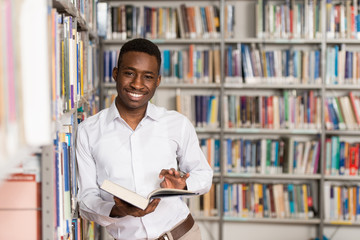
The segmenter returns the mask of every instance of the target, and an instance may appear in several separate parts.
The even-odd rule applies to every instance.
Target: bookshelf
[[[78,122],[98,111],[99,100],[96,96],[99,83],[97,61],[98,43],[96,21],[96,1],[92,0],[70,1],[71,0],[11,1],[0,1],[1,16],[0,37],[0,106],[0,184],[6,191],[0,195],[12,197],[13,203],[7,202],[10,207],[2,205],[0,211],[3,220],[0,238],[9,239],[83,239],[99,239],[100,232],[94,223],[82,220],[78,215],[76,201],[76,167],[74,149],[74,140]],[[28,196],[16,191],[27,186],[33,190]],[[67,45],[67,52],[61,47]],[[65,88],[73,89],[72,94]],[[18,231],[19,224],[24,226]],[[22,202],[13,199],[24,199]],[[14,185],[14,190],[8,187]]]
[[[43,215],[43,239],[80,239],[84,238],[93,239],[99,239],[100,233],[99,226],[93,222],[80,218],[76,199],[77,191],[77,172],[75,150],[76,131],[79,123],[86,118],[98,112],[99,108],[98,90],[99,74],[97,57],[99,44],[97,36],[96,1],[81,1],[53,0],[49,5],[51,9],[49,16],[49,25],[52,33],[51,42],[51,68],[50,72],[52,92],[51,99],[53,128],[51,134],[54,144],[44,147],[45,157],[42,174],[44,181],[43,190],[44,194],[43,199],[44,208]]]
[[[337,136],[343,141],[354,142],[359,134],[359,125],[351,129],[331,129],[326,126],[326,103],[328,98],[348,96],[350,92],[359,97],[359,76],[354,65],[345,77],[346,70],[351,68],[343,62],[332,67],[338,70],[336,74],[329,70],[329,64],[335,61],[328,56],[328,49],[334,49],[352,52],[353,65],[359,50],[358,31],[351,25],[357,22],[358,1],[341,1],[309,0],[300,1],[230,0],[218,0],[216,1],[175,1],[174,5],[200,6],[215,5],[219,7],[221,32],[217,38],[190,38],[179,37],[175,39],[151,38],[162,50],[171,49],[180,51],[194,45],[196,49],[220,49],[220,83],[204,83],[200,81],[193,83],[170,83],[163,80],[153,101],[157,104],[172,109],[176,109],[176,99],[180,91],[180,96],[207,95],[219,96],[220,107],[219,127],[197,126],[199,138],[217,138],[222,142],[228,139],[292,139],[304,141],[308,139],[317,139],[319,143],[318,169],[315,174],[286,173],[266,174],[240,171],[226,172],[225,146],[220,147],[220,172],[215,175],[214,182],[219,184],[220,197],[218,201],[219,216],[213,217],[198,216],[205,234],[212,239],[236,239],[236,234],[242,234],[253,239],[264,239],[270,235],[277,239],[284,239],[296,232],[298,239],[322,239],[331,235],[342,238],[351,239],[353,234],[358,234],[353,226],[358,226],[357,221],[328,220],[322,203],[330,196],[325,196],[325,186],[331,183],[347,186],[360,184],[358,176],[336,175],[326,175],[326,139]],[[309,183],[313,185],[314,203],[317,213],[313,218],[304,219],[294,218],[257,218],[229,216],[224,216],[224,184],[245,183],[245,182],[276,183]],[[259,127],[244,124],[237,127],[229,127],[227,120],[229,116],[225,113],[226,103],[225,96],[284,96],[285,91],[290,94],[295,91],[298,98],[311,91],[318,99],[316,103],[317,123],[313,118],[307,122],[300,122],[298,127],[290,127],[285,124],[277,127],[270,127],[266,125]],[[123,5],[169,7],[168,3],[161,1],[105,1],[99,1],[114,6]],[[246,50],[251,58],[261,53],[270,53],[266,62],[277,61],[275,72],[264,74],[265,62],[248,62]],[[100,40],[102,52],[118,50],[126,40],[110,37],[107,30],[107,38]],[[230,46],[233,51],[233,56],[240,53],[241,62],[236,62],[242,71],[241,76],[229,74],[227,53]],[[108,82],[100,81],[101,107],[110,102],[105,96],[113,94],[115,86],[110,79]],[[226,19],[228,4],[235,7],[234,31],[227,31]],[[294,16],[303,16],[303,24],[293,17],[290,24],[290,13],[286,10],[292,8]],[[289,54],[301,56],[298,60],[285,57]],[[291,62],[292,66],[297,66],[297,71],[286,66],[285,62]],[[335,11],[342,11],[342,16],[338,20],[334,14]],[[105,70],[103,65],[100,76],[104,76]],[[346,13],[354,10],[354,17]],[[301,112],[305,114],[309,110],[305,107]],[[308,101],[306,96],[299,102]],[[279,229],[278,233],[274,233],[274,228]],[[350,25],[345,24],[345,17]],[[339,60],[342,55],[335,55]],[[260,16],[259,12],[267,13]],[[270,54],[281,56],[277,58]],[[351,5],[355,6],[349,11]],[[273,9],[273,14],[268,10]],[[282,56],[287,61],[282,61]],[[263,231],[259,232],[260,227]]]

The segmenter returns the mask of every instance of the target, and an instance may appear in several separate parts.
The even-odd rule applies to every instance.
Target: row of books
[[[175,50],[165,49],[161,50],[162,62],[160,70],[160,74],[162,75],[162,83],[187,83],[191,84],[212,83],[220,83],[220,48],[208,49],[201,49],[192,44],[185,49],[181,50]],[[104,59],[104,82],[114,82],[112,75],[112,71],[114,67],[117,67],[117,63],[119,52],[118,50],[110,50],[103,53]]]
[[[317,93],[312,90],[300,92],[293,90],[285,90],[282,95],[259,96],[233,95],[224,96],[224,100],[223,104],[224,108],[224,114],[225,128],[258,128],[281,129],[320,129],[321,125],[321,97]]]
[[[344,1],[340,1],[326,0],[326,30],[327,38],[332,39],[337,38],[360,39],[360,21],[359,2],[356,0],[352,1],[350,0]]]
[[[105,7],[100,7],[102,11],[107,11],[107,16],[103,13],[98,14],[105,17],[100,18],[101,23],[98,25],[106,28],[99,31],[106,39],[119,39],[123,40],[138,37],[143,37],[151,39],[165,39],[188,38],[192,39],[199,38],[220,38],[220,24],[219,7],[215,5],[201,6],[188,6],[183,3],[178,6],[137,6],[129,4],[113,5],[108,5]],[[227,6],[225,9],[225,20],[227,24],[226,32],[228,37],[233,36],[234,14],[235,6]]]
[[[176,51],[177,50],[165,50],[161,51],[163,60],[161,68],[161,73],[165,83],[188,83],[192,84],[211,83],[220,83],[220,49],[206,49],[202,50],[197,48],[193,45],[189,45],[188,49]]]
[[[235,46],[229,45],[225,48],[224,67],[225,83],[240,84],[244,83],[251,84],[255,84],[264,83],[271,84],[275,83],[280,84],[321,84],[321,73],[320,69],[321,63],[319,50],[309,51],[295,50],[291,49],[283,50],[264,51],[257,48],[253,45],[248,45],[239,43]],[[163,78],[163,82],[170,83],[187,83],[191,84],[212,83],[220,83],[220,52],[219,48],[204,48],[190,44],[186,49],[178,50],[162,49],[162,60],[161,73]],[[104,82],[110,82],[114,81],[111,76],[113,67],[116,67],[119,51],[115,50],[104,51]]]
[[[77,32],[77,20],[71,16],[57,13],[56,9],[53,9],[51,13],[51,29],[52,33],[51,50],[52,62],[51,60],[52,98],[52,105],[53,119],[59,119],[62,113],[70,110],[76,107],[76,102],[78,101],[90,91],[94,89],[97,85],[98,80],[96,76],[98,76],[97,57],[96,47],[89,39],[86,32]]]
[[[97,27],[96,4],[96,2],[92,0],[65,0],[69,3],[68,4],[73,6],[77,11],[79,15],[80,16],[84,19],[87,24],[92,30],[96,31]]]
[[[326,182],[324,186],[324,214],[326,220],[339,221],[343,221],[360,222],[360,185],[356,184],[346,185],[338,184],[330,182]]]
[[[266,83],[273,84],[271,83],[296,84],[321,84],[321,55],[320,50],[300,50],[292,49],[278,50],[264,50],[256,47],[255,44],[250,45],[244,44],[238,44],[236,49],[241,49],[241,59],[237,60],[233,59],[234,63],[242,63],[244,82],[249,84]],[[237,67],[241,67],[241,65],[237,65]],[[237,56],[237,53],[232,55]]]
[[[54,200],[56,198],[56,233],[58,238],[69,235],[71,231],[72,221],[72,215],[76,208],[77,181],[76,176],[76,169],[74,141],[73,133],[72,132],[73,126],[69,125],[65,125],[57,134],[57,138],[54,140],[55,154],[55,179],[56,183]]]
[[[54,180],[55,192],[55,210],[54,214],[55,218],[55,231],[56,239],[61,239],[65,236],[71,236],[71,239],[83,239],[82,237],[90,236],[96,234],[93,232],[88,232],[85,225],[91,225],[91,223],[85,220],[76,217],[76,212],[78,208],[77,201],[77,194],[78,190],[77,179],[77,169],[75,153],[75,136],[74,131],[76,128],[77,124],[84,120],[87,116],[95,113],[98,109],[98,101],[90,97],[88,105],[79,108],[74,114],[70,115],[68,119],[63,119],[61,127],[57,128],[56,137],[54,140],[55,157],[54,161],[55,165],[55,175]]]
[[[360,159],[359,154],[360,142],[356,141],[350,142],[352,141],[342,139],[338,136],[331,136],[333,137],[326,138],[325,145],[326,156],[325,161],[325,175],[339,175],[356,176],[360,175],[360,171],[359,166]]]
[[[210,138],[199,138],[200,146],[209,164],[212,168],[215,173],[220,173],[220,140],[212,137]]]
[[[360,51],[351,51],[346,49],[346,45],[342,44],[341,46],[337,45],[332,47],[328,47],[326,51],[326,84],[337,84],[335,85],[351,84],[355,85],[360,83]]]
[[[218,184],[213,183],[209,192],[203,195],[199,196],[197,196],[185,199],[186,202],[193,216],[198,217],[204,217],[219,216],[219,209],[220,185]]]
[[[192,122],[195,127],[202,128],[212,128],[212,129],[220,127],[220,121],[219,96],[215,95],[197,95],[181,94],[178,89],[176,99],[176,110],[184,115]]]
[[[224,215],[245,218],[274,218],[285,219],[283,218],[310,219],[317,215],[313,201],[313,186],[308,183],[289,184],[271,183],[224,183]]]
[[[299,2],[292,0],[286,0],[285,3],[276,3],[264,0],[258,0],[256,4],[256,33],[258,38],[293,38],[316,39],[321,39],[323,32],[326,32],[326,37],[329,39],[341,38],[356,39],[360,39],[360,32],[359,21],[360,23],[359,5],[358,1],[334,1],[330,0],[326,1],[325,20],[326,29],[322,29],[322,5],[320,0],[306,0]]]
[[[353,94],[353,92],[349,92],[348,96],[328,97],[325,98],[324,113],[326,129],[331,130],[333,129],[338,130],[343,130],[347,129],[352,130],[360,128],[360,97]]]
[[[320,0],[306,0],[302,1],[288,0],[279,3],[265,0],[258,0],[256,3],[256,8],[255,12],[256,18],[256,34],[258,38],[290,38],[319,39],[322,35],[321,19],[322,5]]]
[[[319,140],[296,140],[292,138],[282,139],[249,139],[242,138],[238,139],[228,139],[224,140],[224,160],[225,172],[232,173],[248,173],[271,174],[280,174],[284,173],[297,174],[316,174],[318,171],[320,155],[320,144]]]
[[[52,9],[49,13],[49,23],[51,35],[50,47],[51,51],[50,76],[51,88],[51,102],[53,119],[56,123],[53,130],[55,135],[53,140],[54,154],[54,188],[54,215],[55,226],[53,239],[81,239],[85,238],[94,239],[94,228],[88,226],[94,224],[80,218],[76,214],[78,209],[76,197],[78,189],[77,182],[77,170],[75,152],[75,135],[77,124],[83,120],[89,115],[96,113],[99,109],[99,98],[95,96],[95,89],[98,85],[98,60],[96,43],[90,40],[89,32],[85,31],[80,32],[78,27],[85,23],[77,17],[69,16],[65,13],[58,13],[58,9]],[[68,3],[74,5],[79,13],[84,19],[89,20],[86,16],[84,17],[80,12],[94,14],[95,8],[89,9],[90,4],[95,6],[95,2],[86,0],[87,1],[73,1]],[[86,21],[87,27],[91,27],[91,23]],[[63,112],[69,112],[72,114],[64,115]]]
[[[95,240],[100,239],[101,235],[101,226],[94,222],[81,218],[74,218],[72,221],[72,234],[69,239],[78,240],[86,239],[91,240]]]

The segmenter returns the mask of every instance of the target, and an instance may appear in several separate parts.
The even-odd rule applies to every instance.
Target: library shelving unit
[[[98,41],[96,29],[96,1],[45,0],[37,1],[26,0],[22,1],[14,1],[2,0],[0,4],[0,36],[0,140],[0,176],[2,188],[0,213],[2,217],[0,239],[83,239],[81,238],[94,239],[95,224],[81,220],[77,213],[76,196],[76,170],[74,141],[78,122],[98,111],[98,65],[97,61]],[[30,196],[20,193],[17,189],[25,190]],[[35,188],[31,181],[36,181]],[[15,189],[8,188],[15,185]],[[31,189],[25,188],[31,185]]]
[[[116,93],[114,82],[111,78],[111,69],[116,62],[118,51],[123,43],[134,37],[147,37],[158,45],[163,54],[162,81],[153,100],[155,104],[183,112],[194,124],[205,152],[210,150],[206,140],[212,139],[219,158],[211,159],[215,174],[217,214],[204,214],[203,209],[190,208],[201,224],[206,239],[237,239],[240,234],[250,239],[294,239],[322,239],[326,236],[337,234],[342,239],[353,239],[360,232],[348,226],[359,226],[359,140],[360,108],[359,99],[360,57],[359,52],[360,20],[357,1],[307,0],[298,1],[238,0],[173,1],[171,5],[165,1],[127,1],[100,1],[105,7],[108,17],[100,20],[109,26],[103,29],[103,37],[100,41],[101,59],[100,103],[102,108],[108,106]],[[189,6],[190,22],[192,18],[195,26],[203,30],[186,33],[185,23],[179,24],[177,34],[161,32],[173,22],[164,16],[170,12],[178,17],[182,14],[181,5]],[[211,35],[211,26],[202,25],[201,16],[204,6],[216,6],[219,12],[219,31]],[[186,58],[186,53],[190,56],[203,56],[188,69],[176,68],[175,64],[180,64],[179,56]],[[199,73],[195,70],[207,65],[207,50],[213,50],[212,76],[205,70]],[[201,100],[212,110],[206,113],[208,122],[197,113],[205,108],[198,105]],[[126,15],[128,9],[136,16],[141,16],[139,21]],[[278,196],[278,204],[272,204],[270,196]],[[152,17],[142,20],[149,12]],[[150,21],[153,25],[147,26]]]
[[[69,0],[53,0],[48,3],[51,10],[49,14],[49,22],[51,38],[50,48],[51,64],[51,87],[52,127],[51,136],[53,140],[53,144],[44,147],[42,165],[42,203],[43,207],[42,216],[42,239],[61,239],[65,238],[74,239],[100,239],[100,230],[97,224],[80,218],[76,199],[77,189],[77,172],[75,150],[75,142],[78,123],[97,112],[99,108],[98,89],[99,76],[98,63],[98,51],[99,41],[97,36],[96,1],[92,0],[73,1]]]

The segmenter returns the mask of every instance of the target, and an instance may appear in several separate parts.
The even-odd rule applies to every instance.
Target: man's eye
[[[153,79],[154,77],[150,75],[145,75],[144,78],[147,79]]]
[[[135,75],[133,74],[135,73],[131,72],[126,71],[125,73],[124,71],[124,75],[131,76]]]

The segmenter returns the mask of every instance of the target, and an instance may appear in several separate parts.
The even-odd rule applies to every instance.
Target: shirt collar
[[[147,110],[145,116],[146,118],[147,116],[156,121],[159,121],[160,118],[163,113],[163,111],[161,111],[161,108],[157,107],[153,104],[149,102],[148,103]]]
[[[114,119],[119,118],[120,118],[120,115],[116,107],[115,100],[114,100],[109,108],[107,115],[107,121],[106,121],[108,124],[114,120]]]
[[[162,114],[162,111],[152,103],[148,102],[148,104],[146,112],[144,118],[146,118],[148,117],[156,121],[158,121]],[[109,123],[115,119],[117,118],[121,118],[115,103],[115,100],[114,100],[109,108],[107,116],[107,123]]]

